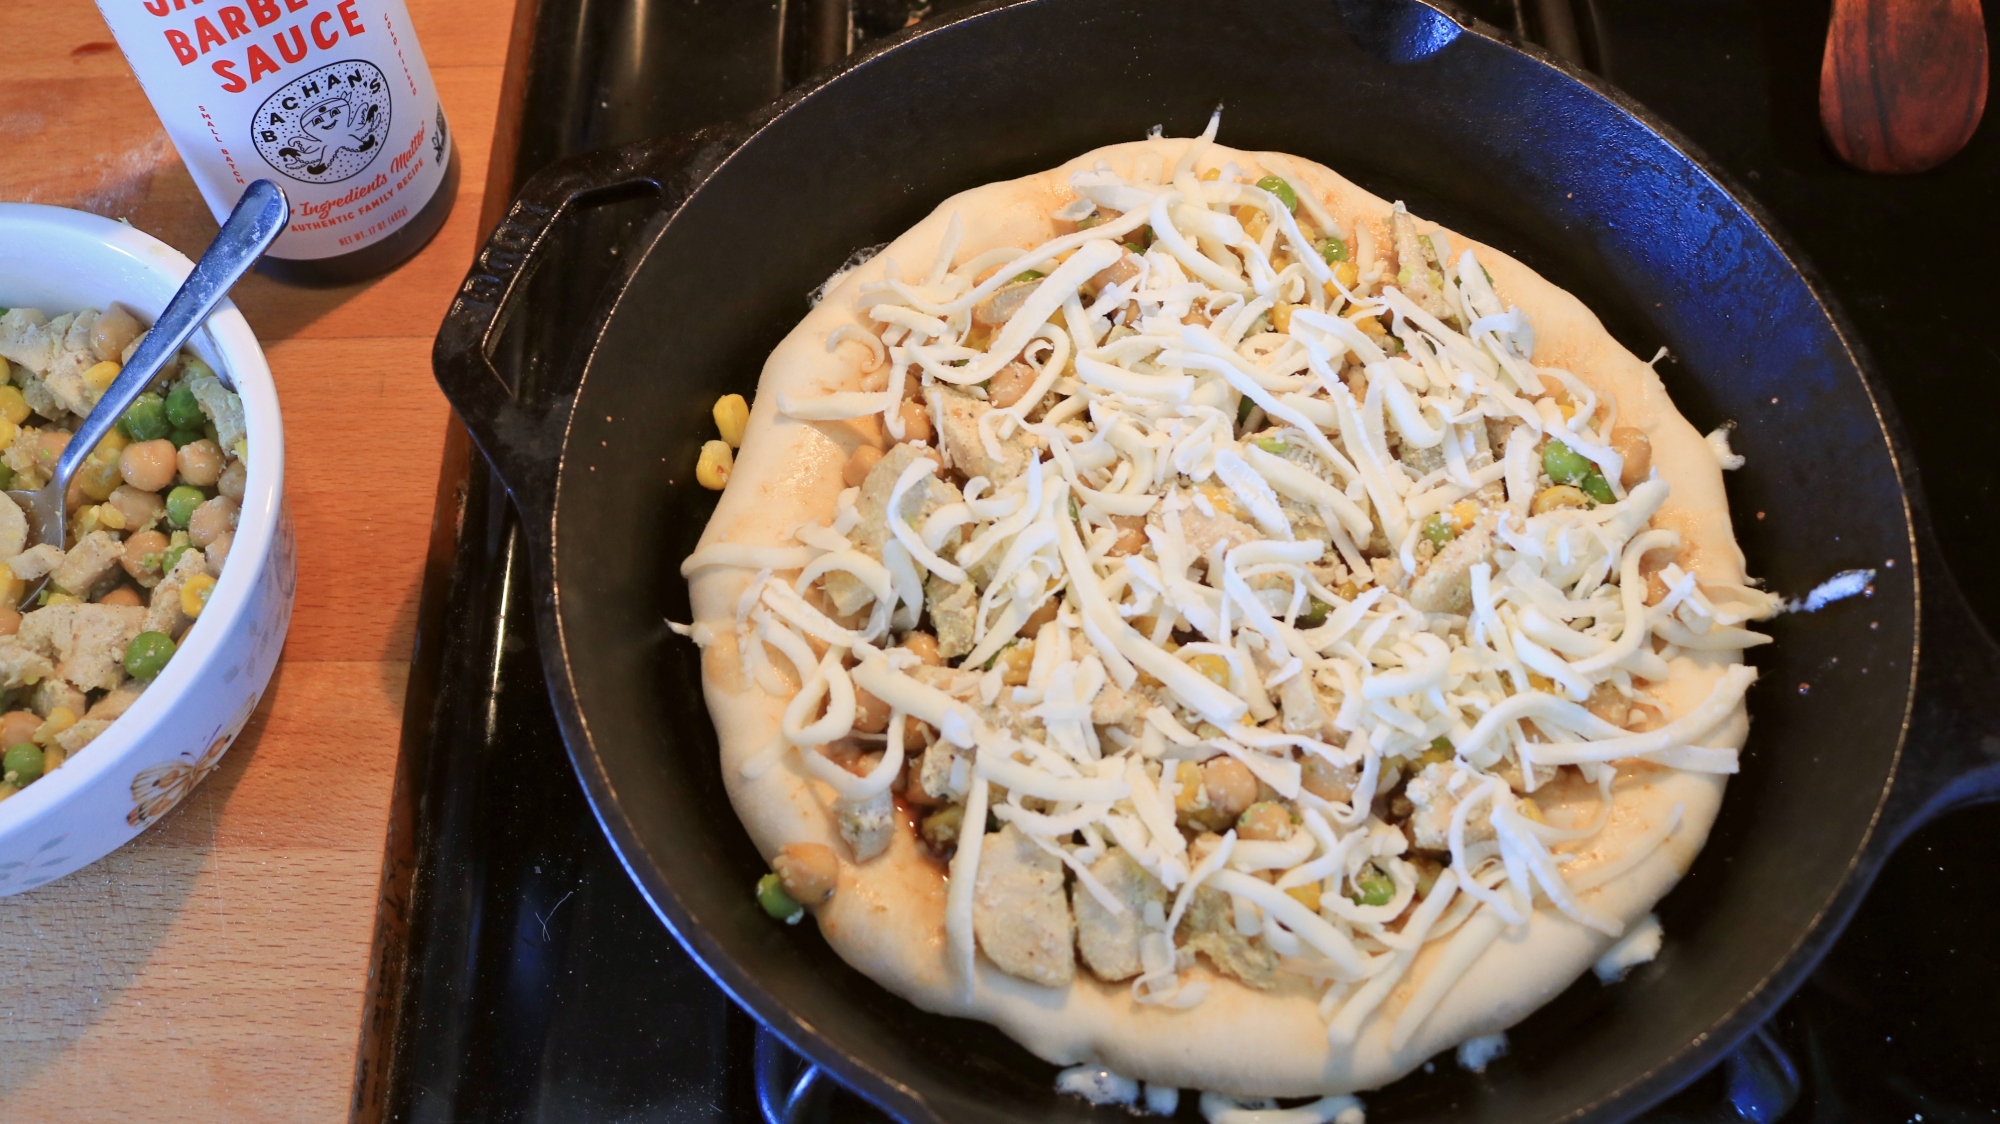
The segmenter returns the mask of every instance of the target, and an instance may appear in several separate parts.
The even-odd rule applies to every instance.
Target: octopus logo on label
[[[252,124],[254,146],[270,165],[285,175],[302,182],[322,184],[343,181],[365,170],[381,152],[390,127],[392,106],[388,82],[380,69],[367,61],[353,60],[320,67],[279,88],[259,108]]]

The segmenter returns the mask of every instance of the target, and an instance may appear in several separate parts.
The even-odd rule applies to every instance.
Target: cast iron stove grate
[[[542,676],[514,517],[501,486],[456,428],[446,458],[411,687],[372,989],[355,1089],[357,1116],[410,1122],[556,1120],[754,1121],[783,1108],[800,1066],[715,987],[652,915],[601,836],[564,754]],[[1990,583],[2000,426],[2000,353],[1988,331],[2000,231],[1988,209],[2000,162],[1992,126],[1938,174],[1904,179],[1867,178],[1836,166],[1819,137],[1813,102],[1826,10],[1811,0],[1478,0],[1474,14],[1592,67],[1678,126],[1762,200],[1820,268],[1873,352],[1912,435],[1946,552],[1989,628],[2000,621],[2000,591]],[[2000,1031],[1990,1018],[2000,979],[1994,932],[2000,813],[1975,808],[1945,817],[1913,838],[1885,871],[1860,915],[1807,985],[1740,1053],[1647,1117],[1648,1121],[1972,1121],[2000,1116]],[[683,131],[752,110],[855,45],[929,13],[898,0],[521,0],[495,174],[505,195],[550,161],[592,148]],[[513,359],[526,365],[560,356],[565,327],[588,315],[622,245],[648,210],[598,207],[561,230],[566,249],[534,280],[533,306],[558,310],[514,342]],[[879,1121],[874,1109],[824,1082],[790,1107],[800,1119]]]

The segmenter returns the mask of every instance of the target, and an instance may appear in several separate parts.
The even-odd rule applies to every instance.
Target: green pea
[[[150,680],[157,677],[164,669],[176,650],[175,642],[165,633],[148,631],[137,634],[128,645],[123,661],[127,673],[134,678]]]
[[[1287,443],[1280,439],[1264,437],[1255,439],[1254,444],[1265,451],[1275,455],[1282,455],[1287,451],[1288,447]]]
[[[1236,424],[1240,427],[1247,424],[1252,412],[1256,407],[1255,401],[1246,395],[1240,398],[1236,418]]]
[[[1266,176],[1258,181],[1255,186],[1276,196],[1289,212],[1296,210],[1298,203],[1297,195],[1289,183],[1277,176]]]
[[[1356,892],[1349,896],[1356,904],[1366,906],[1386,906],[1394,896],[1395,887],[1392,879],[1371,863],[1363,866],[1354,879]]]
[[[1321,240],[1318,246],[1318,250],[1325,261],[1329,264],[1333,264],[1350,260],[1350,251],[1348,246],[1341,238],[1329,236]]]
[[[1002,656],[1019,642],[1017,638],[1008,641],[995,651],[982,666],[982,670],[992,670]]]
[[[202,430],[190,428],[186,429],[176,428],[167,435],[172,444],[178,449],[196,441],[203,439],[205,435]]]
[[[1442,548],[1456,538],[1458,533],[1454,523],[1446,518],[1442,513],[1434,513],[1425,519],[1421,532],[1424,538],[1431,542],[1435,547]]]
[[[189,485],[180,485],[173,488],[169,493],[166,500],[166,510],[169,521],[175,528],[183,528],[187,527],[192,514],[208,498],[200,488]]]
[[[804,915],[803,907],[784,889],[780,878],[775,872],[762,876],[756,885],[756,897],[759,904],[771,918],[795,925]]]
[[[14,485],[15,471],[10,467],[0,463],[0,491],[11,489]]]
[[[1436,260],[1438,255],[1430,235],[1419,235],[1418,240],[1421,246],[1429,258]]]
[[[1576,484],[1595,470],[1593,462],[1579,454],[1560,441],[1551,439],[1545,447],[1542,459],[1544,470],[1553,482],[1559,484]]]
[[[1018,275],[1014,278],[1012,283],[1019,283],[1035,281],[1044,278],[1045,274],[1036,270],[1028,270]]]
[[[1587,496],[1601,504],[1615,503],[1615,497],[1601,471],[1593,467],[1577,485]]]
[[[183,555],[192,548],[189,544],[172,545],[162,554],[144,556],[148,559],[159,559],[159,573],[163,575],[169,572],[176,566]]]
[[[1094,211],[1089,215],[1078,221],[1076,225],[1079,230],[1093,228],[1107,221],[1102,211]]]
[[[21,787],[38,779],[43,775],[45,763],[44,751],[32,743],[20,743],[7,748],[0,760],[0,771],[4,771],[4,780]]]
[[[1308,601],[1307,607],[1295,621],[1296,626],[1302,628],[1317,628],[1324,624],[1327,616],[1331,609],[1330,605],[1312,596]]]
[[[183,383],[173,388],[166,397],[164,404],[167,419],[175,429],[201,429],[207,422],[206,415],[201,411],[199,403],[191,389]]]
[[[157,395],[149,392],[141,394],[120,420],[120,427],[132,441],[149,441],[168,436],[172,429],[167,417],[165,402]]]

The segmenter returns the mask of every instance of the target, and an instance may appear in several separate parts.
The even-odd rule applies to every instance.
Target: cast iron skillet
[[[806,312],[806,296],[856,248],[892,239],[953,191],[1038,170],[1162,123],[1171,135],[1193,135],[1220,101],[1226,144],[1305,154],[1454,228],[1509,250],[1585,300],[1638,355],[1669,347],[1668,389],[1698,428],[1732,420],[1749,465],[1729,479],[1737,530],[1754,572],[1794,594],[1845,568],[1876,567],[1872,596],[1777,621],[1751,701],[1755,729],[1709,844],[1687,880],[1662,904],[1666,951],[1617,988],[1582,981],[1512,1032],[1512,1054],[1482,1078],[1445,1065],[1368,1096],[1370,1120],[1599,1121],[1631,1116],[1711,1066],[1786,997],[1834,938],[1894,843],[1927,816],[2000,787],[2000,711],[1990,699],[2000,661],[1936,558],[1898,430],[1847,327],[1758,211],[1731,194],[1673,133],[1591,79],[1414,0],[1025,0],[968,10],[885,43],[742,125],[580,157],[533,179],[489,241],[446,318],[433,358],[440,384],[508,485],[531,541],[543,659],[571,758],[613,847],[661,917],[725,988],[793,1046],[904,1120],[1121,1119],[1051,1092],[1053,1071],[988,1026],[921,1013],[843,965],[808,926],[771,925],[749,893],[763,867],[724,797],[693,647],[663,628],[690,612],[676,563],[693,547],[714,500],[690,478],[718,394],[752,391],[765,354]],[[559,218],[637,194],[657,205],[594,322],[577,325],[575,354],[547,364],[508,352],[507,319],[538,315],[519,295]]]

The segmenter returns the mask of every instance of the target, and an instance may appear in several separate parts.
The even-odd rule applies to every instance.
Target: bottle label
[[[347,254],[388,236],[423,209],[443,180],[450,139],[446,119],[402,0],[99,0],[99,7],[216,219],[224,218],[250,182],[263,177],[281,185],[291,203],[291,222],[270,253],[287,259],[315,259]]]

